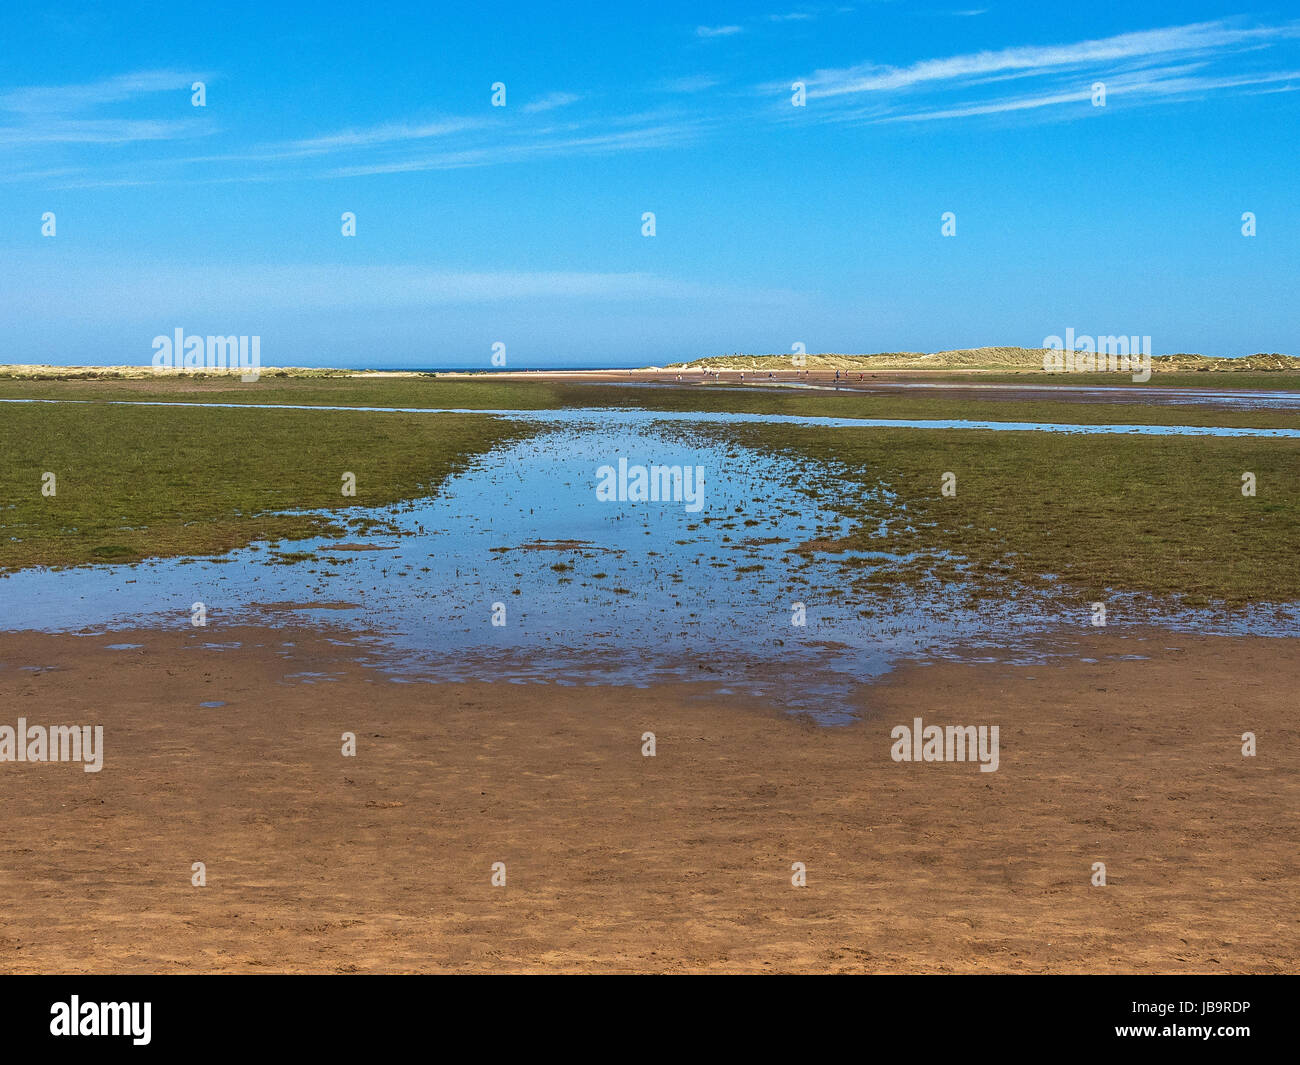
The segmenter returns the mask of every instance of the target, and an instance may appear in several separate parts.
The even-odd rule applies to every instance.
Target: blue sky
[[[148,363],[157,334],[259,334],[264,365],[488,366],[493,343],[505,343],[508,366],[639,365],[731,352],[931,350],[992,344],[1040,345],[1047,335],[1151,335],[1153,352],[1300,353],[1300,93],[1300,18],[1282,6],[1248,11],[1213,4],[956,4],[703,5],[663,2],[635,11],[614,5],[407,5],[403,12],[327,5],[10,4],[0,90],[0,360],[13,362]],[[357,236],[341,236],[342,212],[357,214]],[[206,107],[191,106],[192,82],[206,83]],[[957,215],[957,236],[940,235],[945,211]],[[56,236],[41,236],[43,213],[56,213]],[[494,82],[506,84],[506,107],[491,106]],[[1241,235],[1245,211],[1256,214],[1257,236]],[[806,85],[806,106],[792,106],[793,82]],[[1106,84],[1106,106],[1092,105],[1093,83]],[[645,211],[656,214],[656,235],[641,235]]]

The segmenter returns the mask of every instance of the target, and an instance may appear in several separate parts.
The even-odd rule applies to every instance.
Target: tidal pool
[[[858,428],[971,429],[1014,432],[1026,431],[1088,435],[1155,435],[1300,439],[1300,428],[1275,428],[1121,424],[1089,425],[1062,423],[951,419],[888,419],[698,411],[682,413],[606,408],[576,408],[533,410],[503,409],[378,407],[317,405],[104,400],[114,406],[193,407],[216,409],[253,409],[420,414],[481,414],[550,425],[581,425],[596,420],[614,420],[627,427],[646,427],[661,423],[688,425],[720,425],[748,423],[798,425],[831,428]],[[0,403],[90,403],[94,400],[0,399]]]
[[[863,709],[858,688],[902,661],[941,657],[1038,662],[1043,633],[1088,630],[1087,612],[1050,592],[975,603],[963,585],[907,587],[868,596],[847,589],[839,555],[792,553],[792,545],[841,537],[850,525],[823,503],[837,491],[864,491],[832,470],[741,447],[654,414],[537,412],[543,425],[535,436],[479,456],[431,497],[382,508],[355,508],[335,518],[381,521],[394,531],[258,544],[219,557],[157,559],[135,564],[23,570],[0,578],[0,627],[11,630],[106,631],[159,626],[191,627],[192,604],[203,603],[212,653],[230,644],[222,629],[242,623],[335,626],[372,633],[376,655],[392,680],[487,680],[571,685],[706,681],[708,690],[750,696],[840,723]],[[1111,603],[1112,630],[1137,621],[1205,631],[1297,634],[1300,626],[1295,609],[1240,613],[1227,621],[1199,613],[1159,611],[1133,599]],[[704,471],[700,502],[598,499],[601,466],[617,468],[623,463]],[[854,551],[853,564],[859,574],[896,556]],[[329,687],[329,676],[299,672],[285,679]]]

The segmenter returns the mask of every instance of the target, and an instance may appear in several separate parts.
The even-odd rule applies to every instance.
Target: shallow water
[[[571,408],[556,410],[378,407],[315,405],[147,401],[106,401],[110,406],[191,407],[218,409],[314,410],[324,412],[349,412],[421,414],[480,414],[551,425],[581,425],[596,420],[614,420],[631,428],[663,423],[688,425],[779,424],[834,428],[878,428],[959,429],[1002,431],[1027,431],[1091,435],[1150,435],[1280,438],[1300,438],[1300,428],[1263,428],[1163,425],[1080,425],[1063,423],[946,419],[884,419],[721,412],[668,412],[603,408]],[[96,401],[29,399],[0,399],[0,403],[87,403]]]
[[[256,545],[216,558],[183,558],[58,570],[26,570],[0,578],[0,628],[56,631],[190,625],[192,603],[205,604],[210,650],[234,646],[221,629],[243,623],[343,626],[375,633],[379,657],[393,680],[497,680],[581,685],[703,681],[713,690],[754,697],[840,723],[862,708],[860,686],[904,661],[938,657],[1036,662],[1043,634],[1087,631],[1088,616],[1049,593],[975,603],[964,586],[920,587],[870,597],[848,592],[837,555],[792,555],[787,546],[843,535],[849,525],[817,501],[862,489],[825,468],[805,466],[685,430],[673,419],[618,415],[583,419],[568,412],[531,438],[477,457],[432,498],[381,508],[353,508],[350,518],[385,520],[398,532]],[[600,501],[596,469],[622,459],[632,464],[704,467],[701,507],[693,514],[685,502]],[[1157,609],[1132,599],[1110,601],[1112,627],[1151,622],[1198,631],[1300,634],[1296,609],[1258,610],[1229,618]],[[864,575],[888,556],[853,552],[854,573]],[[328,675],[299,673],[293,682],[329,685]],[[806,625],[793,624],[797,603],[805,604]]]
[[[1192,406],[1226,410],[1300,410],[1300,393],[1278,390],[1223,389],[1164,387],[1153,385],[1032,385],[990,382],[872,381],[870,377],[859,381],[854,373],[837,386],[834,382],[804,382],[775,379],[770,381],[756,374],[743,385],[732,379],[704,382],[696,381],[576,382],[582,384],[607,385],[615,382],[619,387],[651,389],[724,389],[728,391],[769,392],[787,389],[868,396],[924,392],[955,400],[1054,401],[1088,404],[1120,404],[1158,406]]]

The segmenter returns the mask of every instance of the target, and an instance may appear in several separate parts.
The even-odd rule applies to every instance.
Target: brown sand
[[[1296,708],[1300,663],[1294,640],[1095,636],[1079,640],[1079,656],[1146,653],[1152,660],[1040,665],[945,664],[910,668],[867,690],[862,724],[833,730],[685,686],[641,690],[544,686],[399,684],[357,662],[363,652],[313,632],[238,630],[98,636],[0,635],[1,723],[104,724],[105,769],[90,775],[77,765],[0,763],[0,969],[7,972],[414,971],[1295,971],[1300,960],[1300,764]],[[890,761],[890,728],[920,715],[928,723],[1000,725],[1001,769],[984,775],[972,764],[900,764]],[[286,674],[327,671],[341,679],[308,685]],[[357,733],[358,757],[340,756],[342,732]],[[1259,755],[1242,757],[1240,735],[1256,732]],[[1106,862],[1109,885],[1090,886],[1091,865]],[[794,861],[807,863],[807,888],[790,885]],[[641,734],[657,733],[657,757],[641,756]],[[207,887],[190,886],[194,861],[206,862]],[[492,863],[507,863],[507,886],[490,885]],[[201,644],[239,640],[243,650],[213,651]],[[118,642],[145,643],[144,651],[107,651]]]
[[[843,390],[895,387],[919,381],[931,381],[944,375],[976,378],[1002,370],[940,369],[866,370],[842,371],[837,381],[835,369],[783,370],[738,370],[704,371],[697,368],[686,371],[659,369],[525,370],[495,370],[488,374],[474,374],[467,372],[443,371],[436,374],[440,379],[495,380],[511,380],[565,383],[615,384],[619,383],[652,384],[673,388],[776,387],[795,385],[814,385],[831,391],[837,387]],[[1051,384],[1050,377],[1040,373],[1030,384]]]

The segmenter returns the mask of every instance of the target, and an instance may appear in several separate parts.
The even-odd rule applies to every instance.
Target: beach
[[[1297,727],[1293,709],[1300,668],[1295,639],[1215,638],[1148,630],[1120,635],[1085,633],[1042,663],[938,662],[905,665],[861,691],[860,720],[833,728],[698,684],[568,687],[553,684],[409,683],[377,665],[366,638],[350,632],[237,626],[203,633],[181,629],[96,634],[0,633],[0,687],[8,718],[104,726],[103,771],[89,774],[76,764],[8,764],[1,775],[0,968],[7,972],[1284,972],[1300,962]],[[1000,726],[1000,766],[892,761],[890,730],[919,718],[939,724]],[[1256,734],[1257,754],[1242,756],[1244,732]],[[344,733],[354,733],[356,756],[343,756]],[[794,863],[804,863],[806,886],[794,887]],[[1094,886],[1096,862],[1106,864],[1106,886]],[[493,886],[494,863],[504,863],[505,885]]]
[[[698,973],[1265,973],[1293,971],[1300,959],[1297,692],[1300,688],[1295,392],[1252,374],[1213,374],[1215,388],[1095,386],[894,380],[891,392],[654,385],[648,370],[630,380],[354,376],[0,381],[6,535],[0,550],[0,890],[0,971],[19,973]]]

